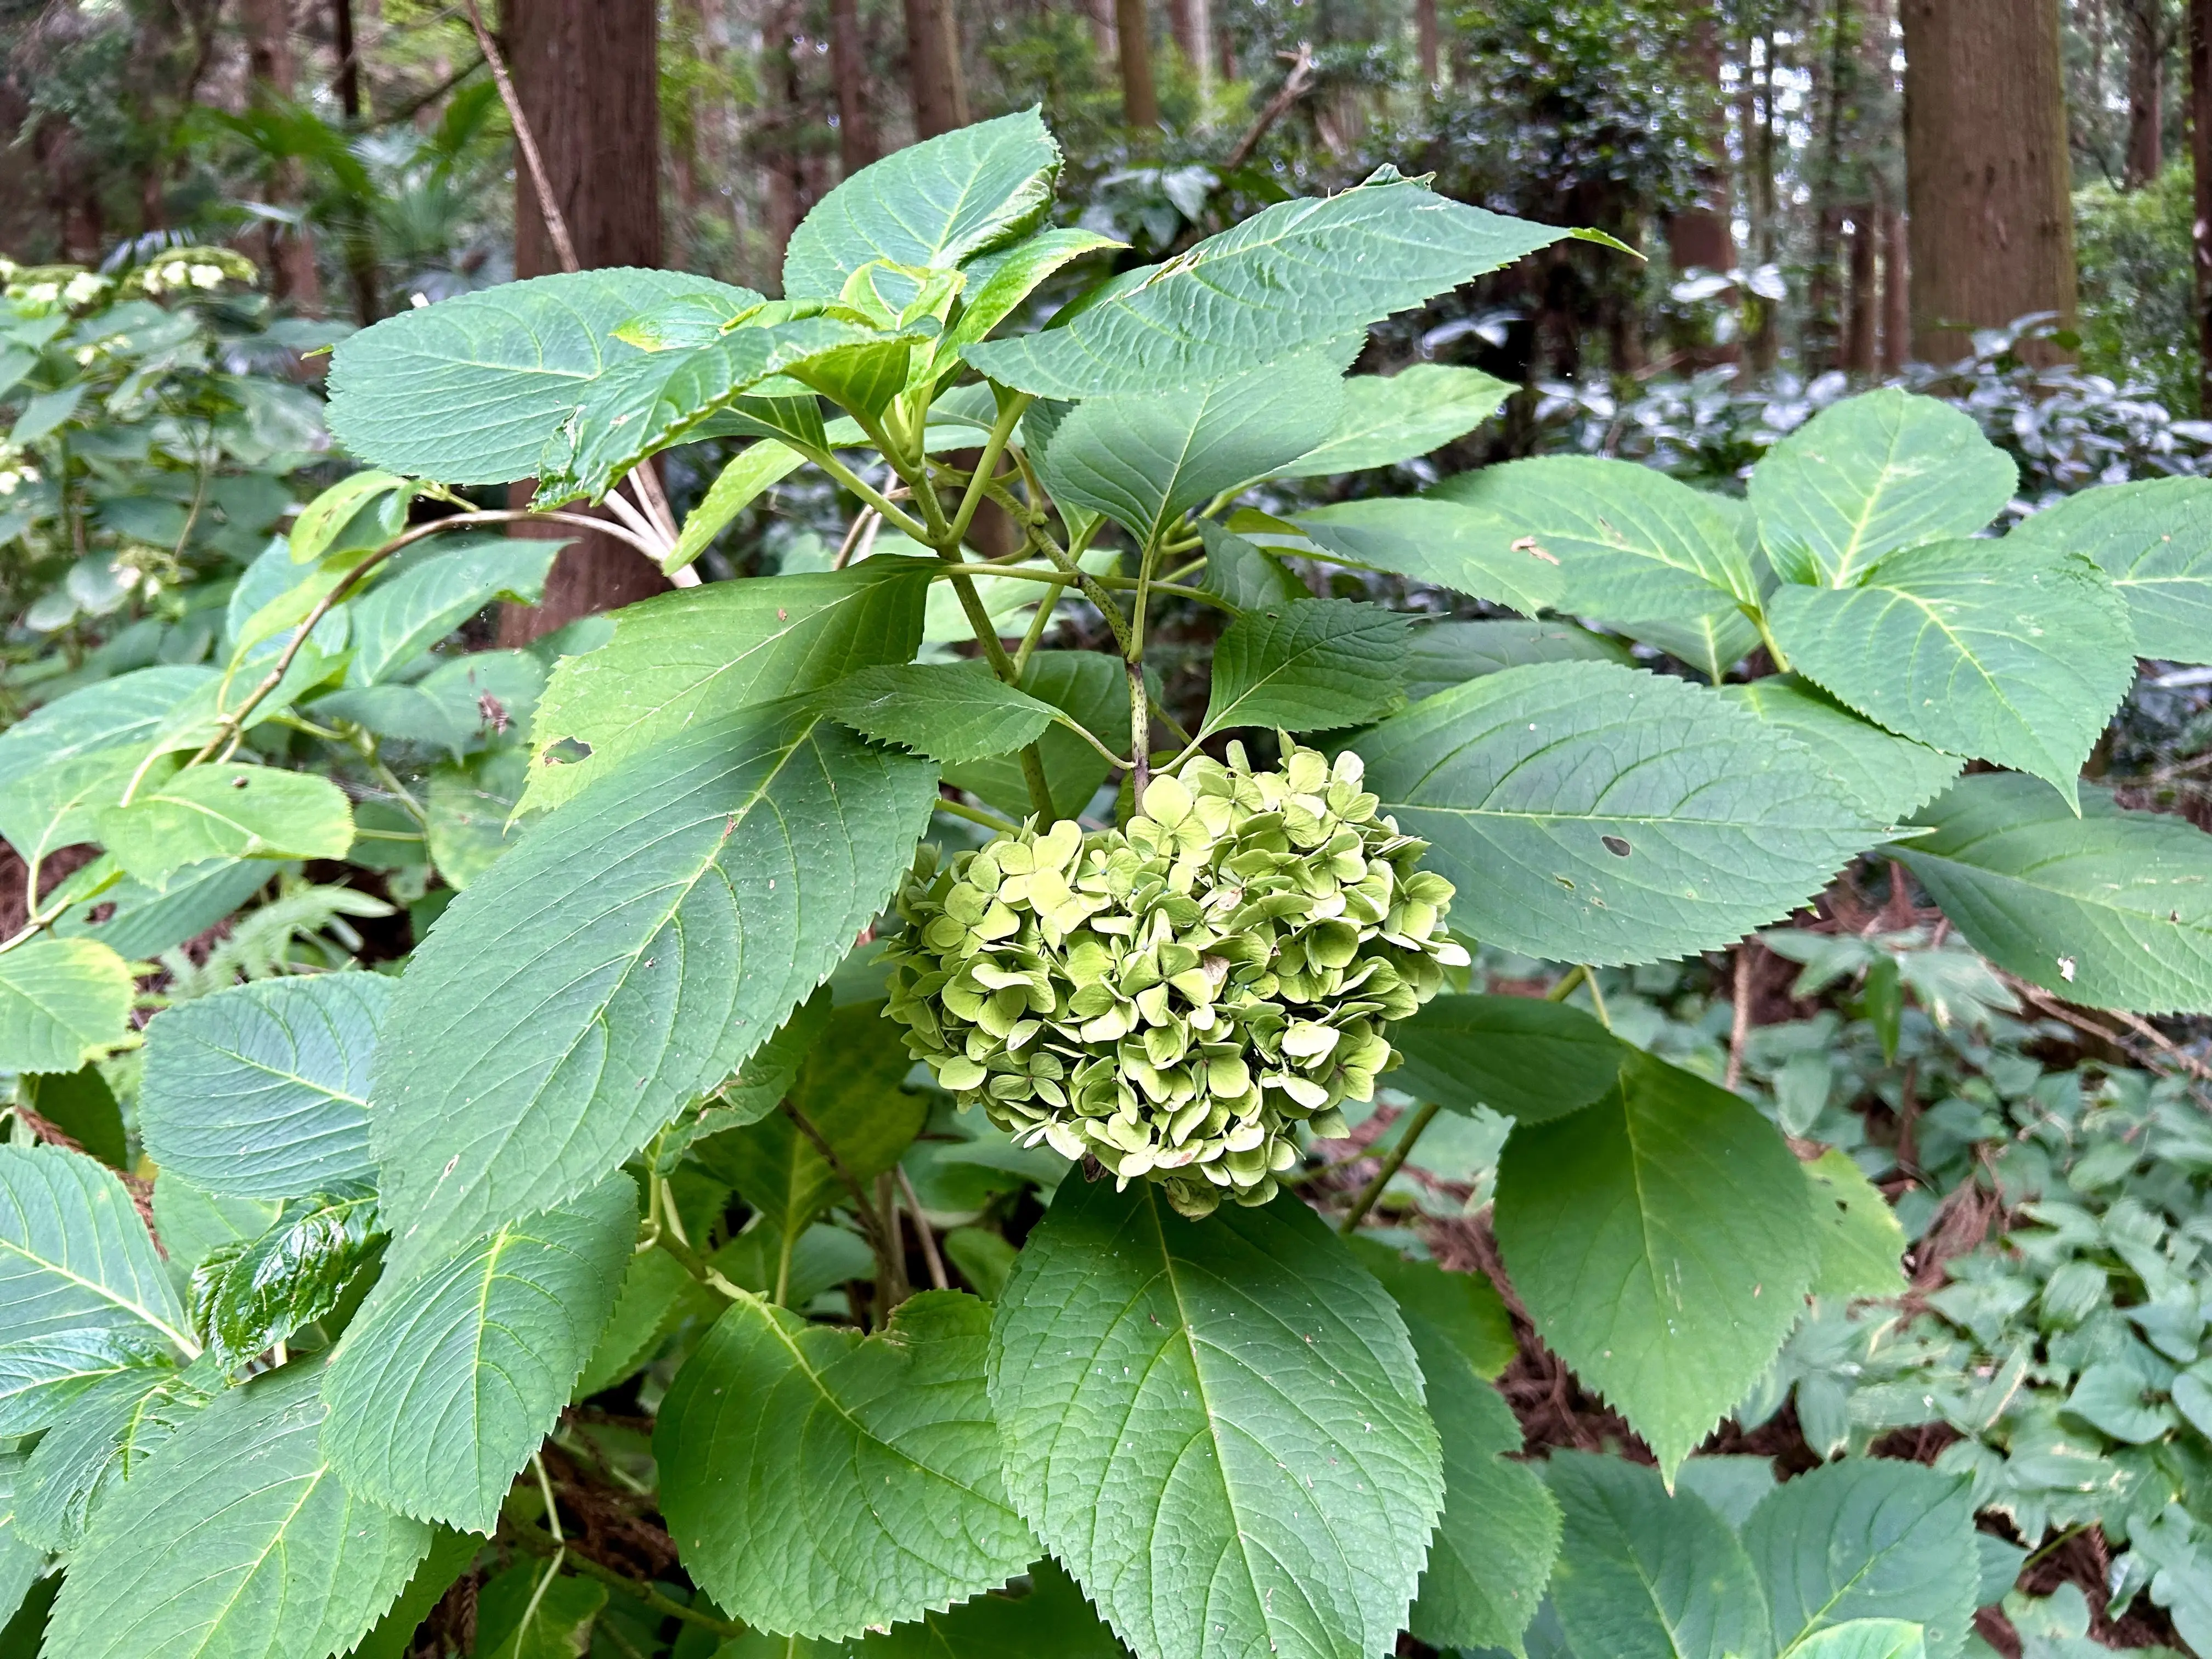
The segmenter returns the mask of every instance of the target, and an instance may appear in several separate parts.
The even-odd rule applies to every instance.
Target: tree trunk
[[[1732,188],[1728,169],[1728,112],[1722,89],[1720,43],[1712,17],[1708,13],[1697,19],[1684,54],[1682,70],[1705,106],[1705,151],[1698,165],[1698,196],[1696,204],[1669,216],[1664,225],[1670,263],[1677,276],[1698,269],[1722,274],[1735,269],[1739,262],[1732,222]],[[1692,339],[1679,343],[1678,350],[1686,365],[1696,370],[1737,361],[1740,352],[1736,341],[1716,342]],[[1732,287],[1716,297],[1723,304],[1735,304],[1737,293]]]
[[[364,113],[358,50],[354,27],[352,0],[331,0],[335,65],[333,84],[349,132],[360,128]],[[357,324],[364,327],[378,320],[380,312],[380,288],[371,223],[365,210],[356,222],[348,225],[343,232],[345,258]]]
[[[1896,208],[1885,204],[1877,209],[1877,229],[1881,263],[1880,371],[1886,377],[1899,374],[1907,359],[1910,327],[1908,235],[1904,217]]]
[[[2058,8],[2051,0],[1905,0],[1905,124],[1913,349],[1923,361],[1949,362],[1968,353],[1974,328],[2002,326],[2031,313],[2054,313],[2066,327],[2075,320],[2076,296],[2068,141]],[[2068,356],[2051,342],[2032,343],[2027,355],[2039,363]]]
[[[951,0],[905,0],[908,70],[918,138],[927,139],[967,125],[970,118],[961,69],[957,25]]]
[[[1876,210],[1873,203],[1859,203],[1845,210],[1848,216],[1848,298],[1844,321],[1841,366],[1852,375],[1871,379],[1878,364],[1877,228]]]
[[[662,258],[659,137],[657,10],[654,0],[505,0],[505,49],[517,95],[542,157],[554,198],[584,268],[659,265]],[[668,589],[667,580],[632,547],[607,537],[588,535],[562,551],[550,571],[540,606],[503,606],[498,637],[505,647],[524,644],[585,615],[620,606]],[[527,169],[517,156],[515,264],[518,278],[550,274],[562,268]],[[538,526],[534,532],[553,538],[573,536],[573,530]],[[515,485],[510,498],[526,501],[530,485]]]
[[[1154,133],[1158,126],[1159,114],[1151,58],[1150,33],[1146,0],[1114,0],[1124,104],[1124,123],[1144,137]]]
[[[1201,101],[1208,95],[1212,76],[1211,54],[1207,47],[1212,31],[1209,0],[1169,0],[1170,27],[1176,46],[1198,82]]]
[[[2162,167],[2163,99],[2166,39],[2164,26],[2164,0],[2129,0],[2124,10],[2127,40],[2128,127],[2123,178],[2124,188],[2132,191],[2154,181]]]
[[[2212,413],[2212,0],[2188,0],[2190,142],[2195,182],[2193,246],[2194,292],[2197,317],[2200,363],[2199,416]]]
[[[1746,193],[1754,205],[1749,216],[1753,260],[1760,269],[1778,264],[1780,209],[1778,198],[1777,154],[1783,143],[1778,88],[1779,76],[1778,32],[1770,30],[1759,39],[1763,63],[1754,105],[1752,76],[1745,76],[1745,115],[1757,124],[1747,132],[1746,152],[1753,161]],[[1748,303],[1752,315],[1747,353],[1753,373],[1764,375],[1774,368],[1779,355],[1779,303],[1753,295]]]
[[[292,48],[289,0],[246,0],[244,20],[248,38],[248,70],[255,100],[269,105],[289,105],[295,94],[295,60]],[[264,229],[266,260],[271,270],[274,295],[309,313],[319,308],[320,295],[312,237],[304,223],[283,227],[272,222]],[[304,179],[300,161],[288,158],[273,164],[266,178],[271,204],[296,210],[304,201]]]
[[[767,181],[766,210],[772,267],[779,272],[789,240],[804,215],[806,196],[797,141],[801,121],[799,76],[793,40],[802,15],[801,0],[785,0],[768,15],[757,68],[767,116],[756,138]]]
[[[1439,22],[1437,0],[1415,0],[1414,9],[1419,78],[1424,88],[1435,88],[1439,85],[1441,74]]]
[[[830,0],[833,70],[837,84],[841,167],[847,178],[878,160],[880,153],[869,106],[866,45],[858,13],[857,0]]]

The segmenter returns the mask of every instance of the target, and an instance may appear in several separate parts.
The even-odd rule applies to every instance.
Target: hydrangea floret
[[[1346,1133],[1341,1103],[1371,1099],[1377,1076],[1397,1062],[1387,1030],[1439,991],[1446,967],[1467,965],[1468,955],[1443,928],[1453,885],[1418,864],[1428,843],[1402,833],[1364,787],[1362,761],[1352,750],[1329,759],[1285,739],[1280,769],[1255,769],[1240,744],[1230,744],[1226,765],[1202,755],[1150,782],[1126,829],[1085,833],[1071,819],[1004,835],[937,869],[929,848],[897,900],[904,927],[890,945],[890,1013],[907,1026],[907,1046],[965,1106],[976,1103],[1026,1146],[1045,1141],[1068,1158],[1091,1158],[1121,1181],[1158,1180],[1179,1212],[1203,1217],[1225,1199],[1263,1204],[1297,1158],[1297,1124],[1324,1137]]]

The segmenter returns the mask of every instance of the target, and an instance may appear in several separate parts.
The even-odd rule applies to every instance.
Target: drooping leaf
[[[1559,605],[1565,588],[1559,564],[1530,548],[1517,548],[1492,532],[1485,521],[1454,503],[1429,497],[1376,497],[1340,502],[1296,515],[1294,525],[1333,559],[1362,568],[1401,574],[1502,605],[1531,616]]]
[[[949,269],[1022,236],[1039,222],[1049,208],[1060,159],[1058,145],[1035,108],[968,126],[901,150],[856,173],[822,199],[792,234],[783,266],[784,292],[793,299],[835,299],[854,271],[876,258],[903,265]]]
[[[1347,600],[1306,599],[1247,611],[1224,631],[1215,648],[1210,702],[1201,735],[1240,726],[1274,727],[1301,732],[1336,729],[1364,723],[1403,705],[1401,685],[1409,629],[1406,617],[1375,605]]]
[[[1128,680],[1120,659],[1099,652],[1050,650],[1035,653],[1021,677],[1019,690],[1065,712],[1118,754],[1127,755],[1131,740]],[[1056,725],[1037,739],[1054,809],[1064,817],[1082,811],[1107,776],[1109,763],[1091,744]],[[947,766],[944,781],[972,793],[998,809],[1024,817],[1034,810],[1018,759],[1007,757]]]
[[[1705,1503],[1685,1492],[1668,1496],[1656,1472],[1616,1456],[1556,1451],[1543,1466],[1546,1482],[1564,1513],[1562,1544],[1551,1592],[1560,1625],[1577,1655],[1607,1655],[1617,1659],[1728,1659],[1772,1651],[1766,1611],[1752,1563],[1731,1531]]]
[[[44,1551],[74,1551],[82,1541],[94,1509],[118,1485],[137,1476],[144,1462],[168,1439],[177,1426],[220,1391],[221,1379],[210,1364],[180,1370],[167,1365],[138,1366],[102,1379],[70,1403],[70,1407],[40,1439],[17,1480],[16,1532],[24,1540]]]
[[[561,1206],[499,1229],[408,1280],[386,1279],[363,1305],[328,1364],[322,1390],[331,1413],[323,1430],[324,1449],[349,1490],[404,1515],[489,1534],[513,1479],[554,1426],[614,1305],[635,1237],[636,1187],[620,1174]]]
[[[343,859],[354,840],[350,803],[337,785],[323,775],[254,764],[230,763],[192,767],[173,775],[167,781],[142,787],[129,804],[109,806],[97,815],[99,837],[124,871],[142,881],[159,884],[172,871],[219,858]]]
[[[666,1516],[687,1563],[719,1605],[749,1625],[807,1637],[858,1637],[866,1627],[911,1619],[1000,1584],[1029,1563],[1036,1546],[1006,1497],[984,1373],[991,1319],[989,1305],[962,1293],[926,1291],[899,1305],[885,1331],[870,1337],[814,1325],[751,1297],[732,1304],[681,1371],[663,1407],[654,1438]]]
[[[474,883],[518,841],[522,827],[514,821],[515,811],[528,780],[528,761],[521,750],[503,748],[472,767],[441,766],[432,772],[424,793],[424,842],[431,860],[448,885],[459,891]]]
[[[134,987],[128,965],[106,944],[80,939],[33,939],[0,956],[0,1067],[20,1073],[70,1073],[100,1056],[124,1039]]]
[[[217,1250],[203,1260],[191,1276],[191,1315],[212,1358],[226,1373],[235,1375],[248,1363],[308,1326],[337,1312],[362,1289],[380,1258],[383,1239],[373,1196],[298,1199],[287,1204],[266,1232],[235,1250]]]
[[[419,1628],[444,1595],[470,1566],[482,1548],[482,1540],[441,1528],[435,1530],[430,1548],[402,1591],[374,1627],[352,1650],[347,1659],[412,1659]]]
[[[1073,228],[1043,229],[1012,246],[975,258],[967,264],[968,283],[959,314],[937,349],[936,362],[955,363],[964,348],[982,339],[1009,317],[1044,281],[1072,262],[1097,252],[1120,249],[1126,245],[1092,230]]]
[[[1287,478],[1329,476],[1401,464],[1424,456],[1470,431],[1492,416],[1513,388],[1505,382],[1475,369],[1418,362],[1389,376],[1359,375],[1344,382],[1345,404],[1334,429],[1325,441],[1277,473]]]
[[[130,1366],[155,1362],[173,1348],[188,1353],[197,1350],[185,1330],[185,1315],[129,1194],[115,1175],[89,1158],[62,1149],[0,1147],[0,1435],[21,1436],[47,1425],[62,1406],[100,1378]]]
[[[696,724],[781,697],[823,689],[863,666],[907,662],[917,649],[931,562],[881,555],[846,571],[708,584],[626,606],[615,615],[611,640],[594,651],[562,659],[538,704],[533,724],[532,767],[525,805],[550,808],[570,799],[622,758],[659,744]],[[562,757],[574,744],[589,750],[580,760]]]
[[[805,456],[779,441],[763,440],[752,443],[727,463],[698,504],[684,520],[674,552],[664,562],[666,569],[678,569],[695,560],[747,506],[805,462]]]
[[[1756,624],[1734,603],[1725,603],[1716,608],[1688,618],[1608,623],[1608,626],[1629,639],[1655,647],[1693,667],[1716,685],[1760,642]]]
[[[156,1176],[151,1208],[154,1223],[167,1254],[170,1279],[182,1291],[189,1288],[191,1273],[209,1255],[228,1247],[242,1246],[268,1231],[282,1208],[281,1201],[220,1197],[190,1185],[169,1172]]]
[[[1856,802],[1874,822],[1900,822],[1941,792],[1960,770],[1961,760],[1873,725],[1836,703],[1809,683],[1794,675],[1777,675],[1719,688],[1722,696],[1745,707],[1762,721],[1798,738],[1810,750],[1844,798]]]
[[[1877,1297],[1903,1295],[1906,1285],[1900,1262],[1908,1243],[1893,1210],[1843,1149],[1832,1147],[1806,1168],[1820,1239],[1819,1265],[1811,1290],[1814,1295],[1828,1297]]]
[[[1735,520],[1725,503],[1640,465],[1590,457],[1565,456],[1517,461],[1457,475],[1431,491],[1429,499],[1450,502],[1471,516],[1467,535],[1491,562],[1503,563],[1510,552],[1556,562],[1560,580],[1558,608],[1601,617],[1689,620],[1711,613],[1721,599],[1756,601],[1758,585]]]
[[[775,1110],[796,1082],[807,1057],[829,1024],[834,1007],[834,990],[826,984],[793,1010],[772,1036],[744,1060],[737,1073],[702,1102],[698,1113],[672,1126],[658,1141],[664,1170],[690,1146],[708,1136],[754,1123]]]
[[[1390,1038],[1406,1060],[1392,1085],[1430,1101],[1469,1114],[1484,1106],[1528,1126],[1582,1109],[1617,1085],[1625,1048],[1600,1022],[1577,1008],[1535,998],[1474,994],[1439,995],[1411,1018],[1391,1026]]]
[[[1415,1638],[1436,1647],[1516,1647],[1536,1612],[1558,1553],[1561,1531],[1560,1508],[1530,1468],[1503,1455],[1522,1449],[1522,1429],[1504,1400],[1471,1368],[1460,1351],[1424,1317],[1409,1313],[1407,1323],[1424,1372],[1427,1402],[1443,1449],[1444,1504],[1407,1624]]]
[[[1787,581],[1844,587],[1861,580],[1870,565],[1889,553],[1924,542],[1972,536],[2003,508],[2018,480],[2012,459],[1984,438],[1972,417],[1938,399],[1885,388],[1832,404],[1773,447],[1753,472],[1749,495],[1767,556]]]
[[[1214,382],[1166,392],[1086,399],[1048,422],[1044,407],[1032,411],[1024,422],[1032,460],[1053,497],[1108,515],[1126,526],[1142,545],[1158,538],[1185,511],[1218,494],[1265,477],[1326,441],[1343,408],[1342,372],[1358,340],[1329,344]]]
[[[1133,1650],[1202,1658],[1269,1650],[1304,1659],[1352,1659],[1385,1650],[1404,1619],[1443,1497],[1440,1455],[1405,1327],[1387,1295],[1305,1206],[1288,1200],[1255,1209],[1225,1208],[1200,1224],[1175,1217],[1152,1184],[1066,1182],[1024,1250],[995,1310],[989,1382],[1006,1449],[1006,1483],[1023,1514]]]
[[[312,564],[330,553],[351,550],[341,542],[342,534],[365,517],[379,535],[372,548],[396,534],[404,526],[407,506],[414,493],[410,482],[389,472],[365,469],[340,479],[301,508],[286,538],[289,556],[295,564]]]
[[[1487,1277],[1479,1272],[1448,1271],[1432,1261],[1410,1259],[1378,1240],[1355,1236],[1347,1242],[1353,1254],[1389,1291],[1409,1322],[1418,1318],[1429,1333],[1448,1343],[1481,1380],[1495,1379],[1518,1351],[1510,1321],[1501,1296]],[[1417,1350],[1421,1346],[1422,1332],[1413,1332]]]
[[[158,889],[125,878],[85,903],[65,913],[52,929],[57,936],[94,938],[127,960],[146,960],[210,928],[238,908],[271,879],[274,872],[265,860],[216,860],[172,872],[164,886]],[[106,910],[102,920],[92,919],[95,908]]]
[[[353,657],[348,673],[354,684],[372,684],[417,656],[496,599],[534,605],[541,598],[547,571],[565,540],[465,534],[432,544],[420,556],[351,605]]]
[[[624,268],[580,271],[504,284],[395,315],[339,343],[331,360],[328,417],[332,434],[356,459],[399,474],[433,477],[452,485],[501,483],[537,476],[544,445],[611,362],[635,357],[636,349],[615,339],[615,331],[641,311],[684,295],[726,292],[724,285],[684,273]]]
[[[2172,477],[2099,486],[2078,492],[2028,518],[2009,533],[2002,545],[2015,552],[2032,551],[2041,563],[2064,554],[2085,555],[2101,567],[2126,605],[2139,653],[2146,657],[2191,663],[2212,661],[2212,480]]]
[[[1507,1271],[1545,1342],[1629,1419],[1670,1474],[1759,1376],[1792,1326],[1814,1277],[1820,1243],[1802,1169],[1776,1130],[1742,1099],[1678,1068],[1637,1053],[1622,1065],[1620,1085],[1601,1102],[1568,1118],[1515,1129],[1499,1164],[1495,1225]]]
[[[1348,333],[1558,240],[1566,233],[1469,208],[1394,175],[1326,198],[1282,202],[1164,264],[1124,273],[1060,325],[1043,332],[967,347],[964,356],[994,380],[1048,398],[1079,398],[1172,391],[1222,378]]]
[[[863,1184],[892,1168],[923,1125],[927,1110],[921,1098],[900,1088],[912,1062],[880,1002],[869,1001],[835,1010],[789,1090],[793,1107],[836,1154],[846,1172]],[[708,1168],[731,1182],[778,1236],[796,1235],[831,1204],[854,1202],[840,1173],[790,1115],[771,1110],[753,1124],[704,1140],[694,1150]]]
[[[1783,1483],[1761,1503],[1742,1530],[1742,1545],[1759,1573],[1769,1601],[1778,1646],[1784,1648],[1831,1626],[1861,1619],[1901,1620],[1923,1626],[1929,1659],[1956,1659],[1972,1628],[1978,1577],[1972,1490],[1966,1480],[1915,1463],[1891,1459],[1849,1458]]]
[[[71,1073],[18,1075],[15,1086],[17,1103],[28,1106],[77,1144],[77,1147],[111,1168],[125,1170],[130,1165],[126,1133],[119,1105],[108,1082],[96,1066],[88,1064]]]
[[[2177,816],[2122,811],[2101,791],[2085,794],[2078,818],[2033,781],[2015,775],[1981,775],[1963,779],[1917,817],[1934,831],[1892,848],[1974,947],[2002,968],[2078,1003],[2145,1012],[2212,1012],[2212,840]]]
[[[1469,680],[1513,667],[1561,660],[1593,660],[1631,664],[1631,655],[1620,641],[1568,623],[1522,621],[1512,619],[1422,622],[1416,618],[1407,660],[1407,696],[1415,702]]]
[[[1306,588],[1291,572],[1251,542],[1228,531],[1210,520],[1200,520],[1196,526],[1208,556],[1200,585],[1241,611],[1311,597]]]
[[[347,686],[316,698],[304,711],[315,720],[349,720],[380,737],[447,750],[456,760],[514,728],[517,740],[526,734],[547,679],[547,668],[532,651],[515,649],[473,652],[452,656],[417,679],[368,686]]]
[[[651,1359],[670,1331],[689,1316],[711,1321],[726,1304],[717,1293],[708,1291],[667,1251],[656,1249],[632,1252],[613,1306],[572,1389],[571,1398],[580,1401],[624,1381]]]
[[[374,1625],[406,1583],[431,1544],[431,1529],[349,1495],[321,1455],[317,1436],[327,1412],[319,1395],[319,1367],[301,1361],[227,1391],[182,1423],[140,1472],[100,1507],[55,1605],[47,1638],[48,1651],[95,1659],[315,1659],[343,1653]]]
[[[1768,600],[1770,624],[1795,669],[1851,708],[1892,730],[1953,754],[1984,759],[2045,778],[2072,803],[2081,763],[2133,678],[2135,645],[2124,605],[2096,565],[2074,556],[2047,562],[2023,561],[2001,541],[1954,541],[1923,544],[1882,559],[1857,586],[1844,590],[1784,585]]]
[[[410,961],[389,1018],[407,1041],[380,1048],[370,1117],[397,1271],[410,1272],[510,1220],[555,1205],[599,1180],[701,1094],[732,1074],[845,955],[896,886],[935,797],[933,765],[865,744],[817,714],[783,704],[701,721],[613,771],[587,794],[543,820],[453,902]]]
[[[394,984],[384,975],[362,973],[271,978],[229,988],[163,1012],[148,1024],[137,1121],[149,1154],[162,1170],[211,1193],[243,1198],[290,1199],[375,1180],[367,1127],[369,1064]]]
[[[476,1650],[486,1659],[574,1659],[589,1650],[594,1622],[608,1600],[608,1587],[594,1580],[559,1571],[556,1562],[525,1559],[486,1582],[477,1599]]]
[[[824,704],[837,719],[870,738],[897,744],[948,763],[977,761],[1012,752],[1036,739],[1058,717],[1060,710],[998,679],[988,665],[975,660],[949,663],[883,665],[862,670],[839,683],[828,695]]]
[[[1542,957],[1595,963],[1659,960],[1726,944],[1807,899],[1876,833],[1872,821],[1830,783],[1813,755],[1706,689],[1605,663],[1542,663],[1489,676],[1430,698],[1361,736],[1368,784],[1405,830],[1434,843],[1427,861],[1456,884],[1452,925],[1489,943]]]
[[[94,838],[95,815],[118,799],[126,782],[145,757],[148,744],[169,728],[181,709],[204,699],[222,677],[214,668],[179,665],[138,669],[72,691],[35,710],[0,733],[0,836],[23,858],[40,857],[60,846]]]

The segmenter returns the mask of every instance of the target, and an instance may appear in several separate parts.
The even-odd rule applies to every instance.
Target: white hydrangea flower
[[[195,264],[189,268],[190,280],[193,286],[202,289],[210,289],[219,288],[224,280],[224,274],[220,267],[212,264]]]
[[[72,277],[63,290],[63,297],[72,306],[87,304],[100,297],[111,285],[108,278],[91,272],[82,272]]]

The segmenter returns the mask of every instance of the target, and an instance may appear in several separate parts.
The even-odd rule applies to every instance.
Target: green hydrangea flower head
[[[1427,846],[1380,813],[1356,752],[1328,758],[1285,739],[1282,768],[1256,771],[1234,743],[1226,765],[1201,755],[1151,781],[1126,829],[1084,834],[1073,820],[1006,835],[937,870],[927,851],[896,901],[903,927],[890,943],[890,1012],[907,1027],[907,1046],[965,1106],[975,1103],[1027,1146],[1044,1141],[1071,1159],[1089,1155],[1121,1180],[1158,1180],[1176,1208],[1196,1218],[1226,1199],[1263,1204],[1297,1160],[1296,1123],[1326,1137],[1346,1133],[1341,1103],[1370,1099],[1378,1075],[1398,1062],[1387,1029],[1438,992],[1446,966],[1466,966],[1468,954],[1443,930],[1453,885],[1418,864]]]

